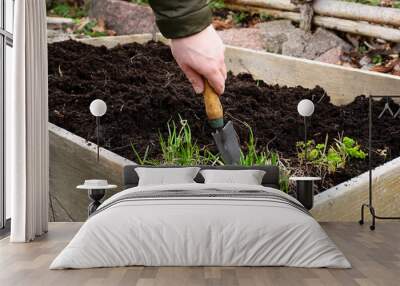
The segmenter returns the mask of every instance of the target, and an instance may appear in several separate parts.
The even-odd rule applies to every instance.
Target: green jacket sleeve
[[[207,4],[207,0],[149,0],[149,3],[153,10],[156,16],[156,22],[161,33],[167,38],[179,38],[188,36],[199,32],[206,28],[211,22],[212,13]]]

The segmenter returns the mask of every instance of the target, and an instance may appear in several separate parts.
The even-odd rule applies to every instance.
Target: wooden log
[[[330,29],[367,36],[400,43],[400,30],[398,29],[356,21],[323,16],[314,16],[313,23],[319,26]],[[254,13],[266,14],[278,18],[282,18],[289,19],[296,22],[300,22],[301,18],[300,14],[295,12],[284,11],[273,9],[262,8],[248,5],[226,4],[227,8],[234,10],[248,11]]]
[[[307,32],[310,32],[312,28],[312,20],[314,15],[314,11],[312,7],[312,3],[305,3],[303,4],[299,4],[300,12],[300,18],[301,16],[300,24],[300,28]]]
[[[360,21],[365,21],[377,24],[391,25],[396,27],[400,27],[400,9],[383,7],[379,7],[335,0],[315,0],[313,5],[314,13],[321,16],[327,16],[341,18]],[[294,12],[298,12],[299,8],[288,0],[225,0],[225,4],[230,4],[252,6],[263,8],[269,8]]]
[[[271,8],[280,10],[293,11],[299,11],[299,8],[295,5],[289,0],[225,0],[224,3],[227,4],[232,4],[248,6],[252,6],[264,8]]]
[[[400,9],[384,7],[379,7],[367,5],[342,1],[332,0],[316,0],[313,6],[315,13],[322,16],[328,16],[353,20],[362,21],[366,21],[377,24],[391,25],[396,27],[400,27]]]

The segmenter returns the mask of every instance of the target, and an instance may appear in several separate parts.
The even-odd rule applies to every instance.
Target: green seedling
[[[323,173],[327,172],[330,173],[335,173],[339,169],[345,168],[347,162],[352,159],[359,159],[364,160],[367,155],[361,148],[359,144],[353,139],[346,136],[344,137],[340,135],[334,141],[332,145],[328,146],[328,135],[326,135],[325,143],[316,144],[314,140],[309,140],[306,145],[304,142],[297,142],[296,146],[298,150],[298,157],[302,162],[306,159],[307,162],[317,167]],[[307,147],[307,158],[305,158],[306,150]]]
[[[382,56],[380,55],[374,55],[372,58],[372,63],[376,65],[378,65],[382,64],[383,60]]]

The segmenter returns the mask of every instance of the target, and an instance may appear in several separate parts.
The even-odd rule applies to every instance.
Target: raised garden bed
[[[110,50],[68,42],[50,46],[49,52],[50,121],[71,131],[86,139],[93,140],[94,121],[88,111],[88,105],[94,98],[102,98],[109,104],[109,111],[102,121],[106,148],[135,161],[135,157],[130,145],[131,141],[139,151],[143,152],[146,146],[150,143],[153,154],[157,155],[158,131],[166,132],[166,122],[179,113],[190,122],[194,136],[203,144],[212,144],[205,118],[201,97],[194,95],[189,85],[173,61],[167,47],[152,43],[144,46],[131,44],[127,47]],[[276,86],[269,86],[246,75],[235,76],[230,75],[227,85],[227,92],[223,99],[229,118],[233,119],[239,130],[243,141],[247,140],[248,131],[237,119],[245,121],[253,127],[259,147],[267,145],[281,152],[282,156],[295,159],[296,153],[293,145],[302,138],[302,122],[296,111],[297,102],[302,98],[309,98],[317,102],[316,112],[312,120],[312,133],[317,142],[324,141],[326,132],[330,133],[330,139],[336,137],[338,131],[344,130],[346,135],[353,136],[362,146],[366,146],[367,100],[360,98],[347,106],[339,107],[330,103],[322,88],[307,89],[298,87],[294,88],[280,88]],[[252,73],[255,77],[274,84],[278,83],[295,86],[300,83],[310,88],[318,84],[324,87],[334,103],[345,103],[351,101],[356,95],[366,92],[376,94],[386,85],[387,94],[395,94],[399,87],[400,81],[393,77],[322,64],[265,53],[255,53],[244,49],[227,47],[227,67],[235,73],[246,71]],[[396,130],[396,120],[392,119],[376,127],[374,146],[379,147],[387,145],[391,147],[391,153],[387,160],[398,155],[398,134]],[[366,161],[354,161],[350,167],[330,178],[329,184],[334,185],[363,172],[366,168]],[[107,45],[110,49],[119,43],[139,42],[145,43],[149,36],[118,37],[88,40],[94,46]],[[377,103],[375,113],[379,112],[384,103]],[[344,84],[338,86],[332,79],[341,80]],[[329,78],[315,75],[330,74]],[[392,102],[392,106],[395,111],[398,106]],[[317,199],[315,205],[322,209]],[[358,201],[366,199],[359,195]],[[323,214],[319,216],[327,219],[327,215]],[[150,78],[148,72],[155,73]],[[389,134],[386,138],[385,131]]]
[[[210,134],[212,130],[208,127],[201,96],[195,95],[190,85],[174,61],[168,47],[163,44],[152,42],[144,45],[130,44],[109,50],[103,47],[95,47],[73,41],[68,41],[50,45],[49,50],[49,88],[50,92],[49,105],[51,122],[89,140],[95,140],[93,119],[88,110],[89,103],[96,98],[101,98],[109,104],[109,110],[102,120],[104,147],[130,160],[136,159],[130,143],[132,143],[141,155],[150,146],[149,158],[158,158],[161,153],[159,143],[159,132],[165,135],[167,131],[166,124],[171,119],[177,120],[179,115],[188,121],[196,140],[202,145],[208,145],[215,152]],[[319,87],[308,89],[299,86],[290,88],[284,86],[268,85],[261,81],[255,80],[248,74],[241,74],[237,76],[229,75],[222,102],[226,110],[226,117],[234,121],[244,148],[248,135],[248,129],[242,122],[252,126],[259,147],[277,151],[282,159],[286,160],[295,167],[298,165],[296,143],[302,139],[302,118],[297,114],[296,106],[301,99],[308,98],[316,103],[316,111],[312,118],[309,132],[316,143],[324,143],[327,134],[331,143],[341,132],[357,140],[365,150],[367,145],[368,135],[367,113],[368,101],[364,96],[357,97],[354,102],[341,106],[333,105],[325,91]],[[387,117],[375,123],[374,145],[376,149],[387,150],[387,156],[375,156],[375,166],[400,155],[400,133],[397,129],[398,119]],[[368,166],[367,160],[351,160],[346,168],[328,176],[321,189],[329,188],[358,175],[367,170]],[[384,105],[383,101],[375,103],[373,111],[376,119]],[[392,102],[392,108],[396,110],[400,107]]]

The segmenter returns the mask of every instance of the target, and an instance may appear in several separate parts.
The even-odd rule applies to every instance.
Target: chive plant
[[[149,148],[148,146],[146,149],[145,153],[142,158],[131,143],[132,148],[139,164],[164,165],[178,165],[182,166],[197,165],[224,165],[218,155],[214,155],[206,146],[200,147],[196,140],[193,139],[190,127],[187,120],[183,120],[180,116],[179,122],[180,126],[179,128],[174,120],[167,123],[168,136],[164,137],[160,131],[159,136],[159,142],[162,155],[162,160],[148,160]]]

